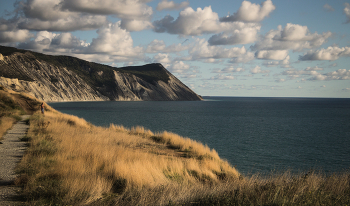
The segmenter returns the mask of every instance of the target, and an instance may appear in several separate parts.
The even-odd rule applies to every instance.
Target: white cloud
[[[139,31],[144,30],[149,28],[153,28],[152,23],[147,20],[124,20],[124,18],[121,22],[121,28],[126,29],[128,31]]]
[[[255,59],[255,56],[253,52],[247,52],[247,53],[237,57],[234,57],[228,62],[233,63],[246,63]]]
[[[89,45],[89,44],[72,35],[71,33],[64,33],[58,34],[50,32],[44,31],[40,31],[42,32],[37,32],[35,39],[27,42],[21,43],[18,46],[19,48],[33,50],[39,52],[44,52],[64,53],[69,54],[84,52]]]
[[[0,31],[0,43],[18,42],[24,42],[33,37],[34,35],[27,30],[15,30],[11,31]]]
[[[325,11],[329,12],[333,12],[334,10],[334,8],[328,4],[325,4],[323,7]]]
[[[323,48],[315,51],[312,50],[307,52],[307,53],[302,56],[299,56],[299,60],[304,60],[302,61],[309,60],[336,60],[340,58],[341,57],[349,57],[350,55],[350,47],[342,47],[342,48],[335,46],[331,46],[326,49]]]
[[[250,71],[252,74],[265,73],[270,73],[270,71],[268,70],[261,70],[261,67],[257,66],[256,67],[250,70]]]
[[[192,79],[190,78],[195,78],[199,77],[195,74],[181,74],[180,76],[181,78],[185,78]],[[196,88],[194,87],[192,83],[191,88],[192,89]]]
[[[171,64],[171,59],[169,55],[169,54],[160,53],[156,55],[153,58],[153,62],[161,63],[167,66],[164,67],[167,67],[170,62]]]
[[[62,0],[28,0],[24,2],[23,2],[17,6],[21,6],[26,17],[30,19],[36,19],[39,21],[56,21],[60,19],[63,19],[68,18],[75,14],[71,12],[64,10],[61,9],[61,6]]]
[[[290,49],[296,51],[300,51],[304,49],[316,48],[324,44],[327,40],[332,34],[331,32],[327,32],[320,34],[316,32],[312,34],[308,30],[307,26],[302,26],[300,25],[287,23],[286,27],[278,26],[278,30],[271,30],[254,45],[250,49],[257,50],[288,50]]]
[[[246,71],[242,68],[238,68],[229,67],[222,69],[218,69],[218,68],[213,70],[212,73],[231,73],[238,72],[242,72]]]
[[[67,1],[61,0],[28,0],[28,1],[17,4],[17,10],[23,13],[24,18],[18,19],[18,28],[23,29],[34,30],[41,31],[39,30],[56,31],[66,31],[85,30],[89,30],[96,29],[100,27],[107,22],[106,16],[99,15],[93,14],[73,12],[66,8],[62,8]]]
[[[247,51],[244,46],[240,48],[238,47],[226,48],[218,46],[210,46],[206,40],[204,39],[195,39],[195,43],[190,47],[189,52],[190,57],[186,59],[189,60],[211,59],[234,58],[243,58],[247,55],[255,55],[252,53]]]
[[[113,15],[121,19],[122,22],[121,27],[129,31],[139,31],[153,27],[151,22],[150,22],[153,12],[152,8],[146,4],[149,0],[107,0],[103,1],[89,0],[29,0],[18,5],[18,10],[23,12],[25,19],[20,20],[18,27],[22,29],[36,30],[59,31],[91,30],[99,28],[107,23],[107,15]]]
[[[219,74],[215,76],[210,78],[209,80],[234,80],[235,78],[232,74],[226,75]]]
[[[221,30],[221,25],[217,23],[219,18],[217,13],[213,12],[210,6],[203,9],[197,7],[197,11],[193,10],[191,7],[187,7],[187,8],[180,12],[179,17],[174,21],[173,17],[169,15],[160,20],[155,21],[153,24],[155,28],[153,29],[157,32],[167,32],[171,34],[192,35],[200,35],[204,33],[213,33]]]
[[[209,44],[214,45],[226,45],[245,44],[252,43],[256,41],[257,39],[257,34],[261,27],[258,25],[252,25],[251,27],[247,27],[242,29],[236,29],[232,31],[228,32],[224,32],[219,34],[214,35],[208,40]]]
[[[76,12],[80,12],[92,14],[103,15],[114,15],[120,19],[139,20],[144,20],[150,18],[153,13],[152,7],[151,7],[146,4],[150,0],[106,0],[102,1],[92,0],[62,0],[62,9]],[[43,0],[41,1],[47,1]],[[60,0],[55,0],[58,1]]]
[[[189,71],[190,67],[190,65],[183,63],[185,62],[180,61],[176,61],[172,63],[168,68],[169,71],[173,73],[177,73],[181,74],[186,73]]]
[[[190,7],[188,7],[179,13],[179,17],[175,20],[173,16],[167,15],[163,19],[154,21],[153,24],[155,33],[156,32],[162,33],[166,32],[172,34],[185,35],[196,36],[206,34],[224,32],[231,32],[231,34],[225,34],[228,35],[232,35],[236,32],[237,33],[246,33],[250,30],[242,30],[246,28],[251,28],[255,33],[255,30],[260,29],[260,26],[255,23],[231,22],[219,22],[219,18],[217,13],[213,12],[211,6],[203,8],[205,9],[198,8],[194,10]]]
[[[257,52],[256,51],[255,56],[256,58],[261,59],[279,60],[285,60],[288,55],[288,50],[261,50]]]
[[[187,50],[190,47],[187,45],[177,44],[173,44],[169,46],[166,46],[165,41],[156,39],[151,42],[151,43],[147,45],[146,50],[147,53],[155,53],[164,52],[168,53],[179,52]]]
[[[345,9],[344,7],[344,12],[347,18],[347,19],[346,23],[350,23],[350,4],[348,3],[344,3]]]
[[[259,22],[263,20],[265,18],[276,8],[273,4],[271,0],[265,0],[267,1],[263,2],[261,6],[257,4],[254,4],[248,1],[243,1],[238,11],[232,15],[221,18],[220,20],[224,22],[240,21],[247,22]]]
[[[350,78],[350,70],[342,69],[341,69],[331,72],[323,74],[322,74],[317,71],[321,71],[324,69],[316,67],[312,68],[309,67],[304,70],[294,70],[292,69],[282,72],[282,75],[288,75],[289,78],[293,79],[298,78],[302,76],[312,76],[307,80],[322,80],[320,81],[327,80],[349,80]]]
[[[290,64],[289,60],[290,62],[290,57],[288,54],[283,60],[279,61],[266,61],[262,64],[269,67],[273,67],[278,66],[286,68],[290,67],[289,63]]]
[[[54,21],[50,21],[48,20],[44,21],[39,19],[25,19],[24,21],[20,21],[18,25],[18,27],[22,29],[34,30],[41,31],[39,30],[56,31],[64,31],[87,30],[93,30],[99,28],[107,22],[107,20],[106,16],[88,15],[78,15],[74,14],[66,18],[62,18]]]
[[[120,27],[120,21],[113,24],[111,23],[98,30],[97,29],[98,37],[93,39],[88,51],[92,53],[103,53],[112,55],[116,56],[133,57],[142,56],[143,49],[140,47],[133,47],[133,40],[129,32],[125,30]]]
[[[186,7],[190,4],[189,3],[188,1],[181,2],[180,4],[178,4],[173,1],[162,0],[162,1],[158,4],[156,9],[159,11],[164,10],[178,10]]]
[[[324,74],[325,75],[318,75],[316,76],[321,78],[320,79],[316,78],[316,80],[350,80],[350,70],[342,69],[338,69],[338,70]],[[313,80],[313,78],[310,79]]]
[[[307,71],[323,71],[323,68],[320,68],[317,66],[313,67],[308,67],[304,70]]]

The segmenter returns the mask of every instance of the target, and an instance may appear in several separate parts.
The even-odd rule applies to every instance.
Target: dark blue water
[[[340,172],[350,169],[350,99],[297,98],[256,98],[234,97],[205,97],[206,101],[162,102],[87,102],[51,103],[50,105],[59,111],[81,117],[96,125],[107,126],[111,123],[124,126],[128,128],[139,125],[154,131],[170,131],[201,142],[216,150],[222,158],[226,159],[241,172],[245,174],[259,173],[266,174],[272,171],[283,171],[288,169],[294,172],[302,172],[312,169],[322,170],[326,173]]]

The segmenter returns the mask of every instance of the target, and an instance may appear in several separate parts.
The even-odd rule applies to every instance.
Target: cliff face
[[[0,85],[19,92],[27,92],[38,98],[48,102],[57,101],[103,101],[107,100],[126,101],[150,101],[154,100],[158,101],[165,100],[201,100],[201,97],[195,93],[164,68],[161,64],[151,64],[142,66],[134,67],[115,68],[86,61],[71,57],[55,56],[50,56],[22,50],[11,52],[4,51],[7,47],[0,47],[0,52],[6,53],[4,55],[0,54]]]

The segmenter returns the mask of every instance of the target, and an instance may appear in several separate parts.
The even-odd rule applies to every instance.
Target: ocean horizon
[[[108,126],[112,124],[121,125],[127,128],[142,126],[154,132],[169,131],[200,142],[216,150],[221,158],[225,159],[239,171],[246,175],[258,173],[265,174],[289,170],[293,172],[305,172],[309,170],[320,170],[326,173],[342,172],[350,169],[350,98],[319,98],[297,97],[235,97],[203,96],[204,101],[138,101],[134,102],[122,101],[90,102],[71,102],[49,103],[49,105],[61,112],[78,116],[97,126]]]

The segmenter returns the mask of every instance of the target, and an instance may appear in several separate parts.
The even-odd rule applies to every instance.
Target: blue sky
[[[92,61],[119,67],[131,65],[140,65],[156,62],[161,63],[178,78],[200,95],[207,96],[244,96],[267,97],[335,97],[350,98],[350,1],[340,0],[271,0],[234,1],[230,0],[173,1],[165,0],[28,0],[20,1],[0,0],[0,45],[9,46],[55,55],[68,55]]]

